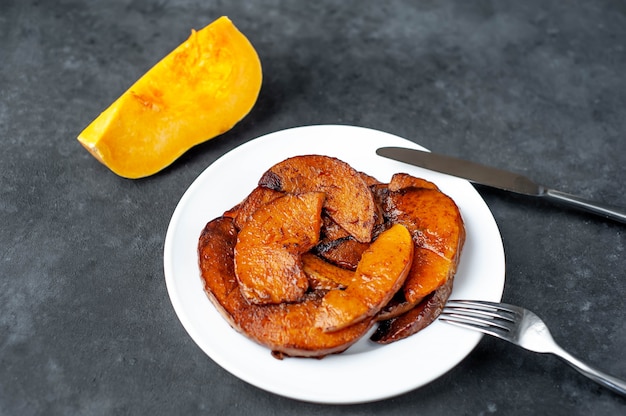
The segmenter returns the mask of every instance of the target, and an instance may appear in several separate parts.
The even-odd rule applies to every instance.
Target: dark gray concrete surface
[[[353,124],[404,136],[433,150],[525,173],[545,185],[626,207],[626,3],[622,1],[314,1],[228,1],[164,0],[60,1],[4,0],[0,1],[0,400],[0,415],[166,415],[170,414],[341,415],[484,415],[489,414],[614,415],[626,412],[626,401],[582,377],[555,358],[527,352],[503,342],[486,337],[461,365],[421,389],[381,402],[351,406],[326,406],[285,399],[244,383],[218,366],[195,345],[178,320],[167,295],[162,266],[163,244],[170,217],[182,193],[205,168],[230,149],[262,134],[295,126],[314,124]],[[254,110],[231,131],[188,152],[168,169],[152,177],[136,181],[119,178],[90,156],[75,139],[79,132],[137,78],[189,35],[190,29],[202,27],[222,15],[228,15],[256,46],[264,67],[263,89]],[[574,354],[626,379],[626,225],[526,198],[479,188],[500,227],[506,254],[505,301],[529,307],[545,319],[560,342]]]

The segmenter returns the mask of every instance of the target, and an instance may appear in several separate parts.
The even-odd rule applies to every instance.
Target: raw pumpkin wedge
[[[139,178],[154,174],[165,168],[192,147],[228,131],[250,111],[256,102],[262,83],[262,68],[256,51],[248,40],[227,17],[222,17],[200,30],[192,30],[190,37],[150,69],[78,135],[78,140],[93,156],[118,175],[129,178]]]

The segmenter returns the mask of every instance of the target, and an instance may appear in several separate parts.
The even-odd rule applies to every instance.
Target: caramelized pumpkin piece
[[[363,252],[369,247],[369,243],[359,242],[327,215],[323,215],[323,220],[320,241],[313,250],[316,254],[330,262],[342,268],[346,268],[351,270],[355,270]],[[382,213],[378,216],[382,221],[384,218]],[[375,227],[374,233],[375,235],[377,230]]]
[[[284,195],[284,193],[263,187],[256,187],[242,203],[238,204],[235,211],[235,215],[229,215],[231,210],[227,211],[224,215],[233,217],[235,221],[235,224],[239,230],[251,219],[253,214],[262,206]]]
[[[403,289],[405,297],[409,302],[419,302],[426,296],[444,284],[449,279],[453,277],[456,271],[457,261],[449,260],[429,249],[421,247],[416,247],[414,259],[409,275]]]
[[[373,316],[381,310],[401,287],[408,273],[413,257],[414,244],[408,231],[404,226],[397,224],[381,234],[364,253],[351,280],[345,290],[331,290],[325,295],[316,320],[316,326],[328,333],[348,327]]]
[[[431,189],[438,190],[438,187],[433,183],[422,178],[418,178],[408,174],[404,173],[397,173],[392,176],[387,188],[391,191],[399,191],[399,190],[411,187]]]
[[[318,290],[344,289],[352,280],[354,272],[334,265],[309,252],[302,255],[301,258],[303,265],[303,269],[309,279],[309,284],[312,290]]]
[[[348,237],[350,237],[350,234],[325,213],[323,213],[322,219],[322,223],[321,236],[322,234],[321,243],[325,241],[331,241]]]
[[[201,234],[198,245],[199,263],[205,290],[210,300],[233,328],[255,341],[271,349],[274,355],[279,358],[283,356],[319,357],[343,351],[360,339],[372,326],[372,320],[365,320],[360,323],[328,334],[315,326],[315,315],[321,304],[323,292],[316,291],[306,294],[302,302],[265,305],[256,305],[249,302],[243,296],[234,273],[234,251],[237,240],[237,230],[231,218],[220,217],[208,223]]]
[[[148,71],[79,134],[78,140],[93,156],[118,175],[129,178],[139,178],[154,174],[169,165],[190,148],[229,130],[251,110],[257,99],[262,83],[262,69],[257,53],[246,37],[237,29],[227,17],[221,17],[201,30],[193,31],[190,37]]]
[[[420,303],[421,299],[416,301],[412,301],[410,302],[405,299],[403,290],[399,290],[394,296],[379,312],[375,317],[376,321],[382,321],[391,319],[403,314],[408,311],[412,309]]]
[[[409,230],[416,244],[415,257],[410,271],[403,288],[406,300],[410,302],[417,302],[444,284],[455,272],[465,237],[464,227],[461,215],[455,203],[446,195],[435,189],[409,187],[396,192],[389,192],[384,207],[386,214],[391,222],[405,225]]]
[[[440,288],[430,294],[414,308],[392,319],[381,322],[371,338],[372,341],[382,344],[386,344],[406,338],[422,330],[432,323],[441,314],[442,310],[450,295],[453,285],[453,278],[449,278]]]
[[[292,302],[301,300],[309,286],[307,277],[302,268],[300,256],[314,246],[318,242],[321,223],[321,212],[325,194],[318,192],[310,192],[298,195],[286,195],[273,200],[257,209],[243,226],[238,235],[235,250],[235,272],[243,295],[250,302],[257,304]]]
[[[289,158],[273,166],[260,178],[259,185],[289,193],[298,193],[316,191],[325,193],[327,197],[324,207],[329,216],[340,226],[360,242],[370,242],[372,238],[372,232],[377,219],[376,206],[371,192],[362,175],[346,163],[336,158],[319,155],[306,155]]]
[[[340,267],[352,270],[356,269],[364,251],[368,249],[370,243],[360,243],[350,236],[334,240],[321,242],[313,249],[317,254],[332,263]]]

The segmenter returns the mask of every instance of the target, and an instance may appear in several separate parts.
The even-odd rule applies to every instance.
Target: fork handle
[[[626,396],[626,382],[596,369],[581,361],[564,350],[560,346],[556,345],[553,354],[560,358],[570,365],[580,373],[593,380],[603,386],[619,394]]]

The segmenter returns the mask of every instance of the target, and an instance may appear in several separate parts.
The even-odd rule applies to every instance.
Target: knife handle
[[[626,224],[626,208],[612,206],[592,201],[573,195],[563,192],[551,189],[546,189],[543,196],[558,202],[564,203],[572,207],[596,214]]]

